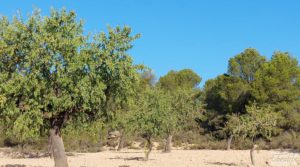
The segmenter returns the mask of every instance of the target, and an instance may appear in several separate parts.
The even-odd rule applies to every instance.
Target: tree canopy
[[[146,139],[150,150],[153,138],[167,138],[172,142],[172,136],[179,134],[186,137],[188,132],[194,135],[204,135],[206,140],[219,141],[234,135],[246,140],[262,139],[269,142],[272,137],[281,135],[286,132],[300,134],[300,68],[298,60],[289,53],[277,51],[269,59],[261,55],[255,48],[249,48],[229,59],[227,72],[206,81],[204,86],[200,87],[201,77],[191,69],[173,70],[162,76],[156,81],[155,75],[150,68],[140,64],[135,64],[129,53],[134,41],[139,38],[139,34],[133,35],[130,27],[124,26],[108,27],[107,32],[86,35],[83,31],[83,22],[78,20],[74,11],[60,10],[52,10],[48,16],[42,16],[37,10],[25,19],[18,17],[11,19],[3,16],[0,21],[0,129],[6,137],[14,139],[18,143],[34,142],[43,137],[48,137],[48,131],[58,163],[67,164],[65,156],[61,135],[65,132],[71,135],[87,134],[93,141],[105,138],[102,129],[117,130]]]
[[[42,17],[37,10],[26,20],[15,17],[10,22],[7,17],[2,17],[0,21],[0,88],[1,95],[6,98],[0,113],[2,120],[6,121],[7,133],[17,137],[20,141],[36,138],[41,135],[41,129],[54,129],[56,135],[60,135],[60,130],[71,117],[85,117],[90,120],[96,120],[101,116],[109,119],[111,112],[107,106],[113,106],[109,104],[113,99],[114,106],[119,106],[119,104],[126,103],[135,90],[135,85],[138,81],[138,72],[139,66],[133,64],[133,59],[126,53],[132,46],[131,42],[139,37],[139,35],[131,35],[131,30],[128,26],[112,28],[108,28],[108,34],[104,33],[97,34],[92,38],[83,34],[83,25],[82,21],[77,21],[75,12],[69,11],[64,10],[51,10],[50,16]]]

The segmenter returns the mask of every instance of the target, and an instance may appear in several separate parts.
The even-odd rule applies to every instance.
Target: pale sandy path
[[[120,152],[110,151],[106,151],[98,153],[77,153],[73,156],[68,156],[68,159],[70,167],[118,167],[124,165],[132,167],[215,167],[222,166],[220,167],[250,166],[249,150],[233,150],[229,151],[219,150],[175,150],[166,154],[159,151],[153,151],[150,156],[150,160],[147,162],[136,160],[144,156],[144,155],[142,150],[125,150]],[[275,151],[267,151],[261,150],[256,153],[257,157],[257,167],[274,166],[277,164],[271,165],[276,158],[278,167],[278,163],[283,163],[279,166],[300,166],[299,153],[295,153]],[[0,156],[0,167],[10,164],[11,165],[24,165],[27,167],[53,167],[54,165],[53,160],[49,158],[27,159],[12,159],[5,157],[6,158]],[[289,164],[285,163],[290,160]],[[296,161],[296,164],[292,161]]]

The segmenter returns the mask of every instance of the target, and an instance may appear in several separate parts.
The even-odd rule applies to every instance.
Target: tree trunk
[[[117,151],[121,151],[123,149],[124,145],[124,136],[125,138],[124,134],[124,130],[121,130],[120,133],[119,142],[118,146]]]
[[[48,140],[48,153],[51,160],[53,157],[52,146],[51,135],[49,135]]]
[[[229,135],[231,136],[228,138],[227,146],[227,150],[230,150],[231,149],[231,145],[233,137],[233,135]]]
[[[166,140],[165,147],[163,152],[167,153],[171,152],[172,139],[172,135],[168,135],[167,139]]]
[[[55,164],[55,166],[53,167],[68,167],[67,156],[66,158],[65,150],[64,146],[63,141],[58,128],[52,128],[54,129],[50,129],[51,145],[51,147]]]
[[[255,143],[250,151],[250,156],[252,165],[255,166],[255,156],[254,152],[257,147],[258,147]]]
[[[152,150],[152,145],[151,138],[147,138],[149,139],[146,139],[145,152],[145,159],[143,160],[148,161],[150,153]],[[146,150],[147,149],[149,150]]]

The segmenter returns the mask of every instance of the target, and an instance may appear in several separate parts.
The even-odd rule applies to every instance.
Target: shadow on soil
[[[133,161],[144,161],[144,157],[135,157],[125,158],[118,156],[117,157],[111,158],[108,159],[115,160],[113,159],[118,160]],[[153,159],[150,159],[147,161],[151,160]]]
[[[5,165],[1,165],[0,167],[27,167],[25,165],[15,164],[9,164]]]
[[[223,166],[239,166],[235,163],[231,163],[217,162],[208,162],[206,163],[210,165]]]

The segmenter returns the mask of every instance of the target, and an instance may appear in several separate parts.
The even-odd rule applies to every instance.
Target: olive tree
[[[0,94],[6,98],[0,112],[0,117],[6,124],[8,131],[22,140],[34,139],[40,136],[41,129],[48,129],[50,134],[53,155],[56,167],[64,167],[68,166],[63,143],[61,131],[68,120],[73,117],[85,117],[91,121],[99,119],[102,116],[109,116],[108,110],[103,110],[103,106],[106,106],[108,99],[117,95],[118,92],[130,91],[132,81],[134,81],[137,67],[133,65],[131,57],[125,52],[132,47],[131,42],[139,36],[131,36],[131,31],[129,27],[125,27],[109,28],[109,34],[102,33],[96,35],[93,39],[83,34],[83,25],[82,21],[77,21],[75,12],[71,11],[69,12],[63,9],[62,11],[52,10],[50,16],[43,17],[36,11],[26,20],[15,17],[11,21],[6,17],[0,18]],[[117,90],[111,91],[113,88]]]

